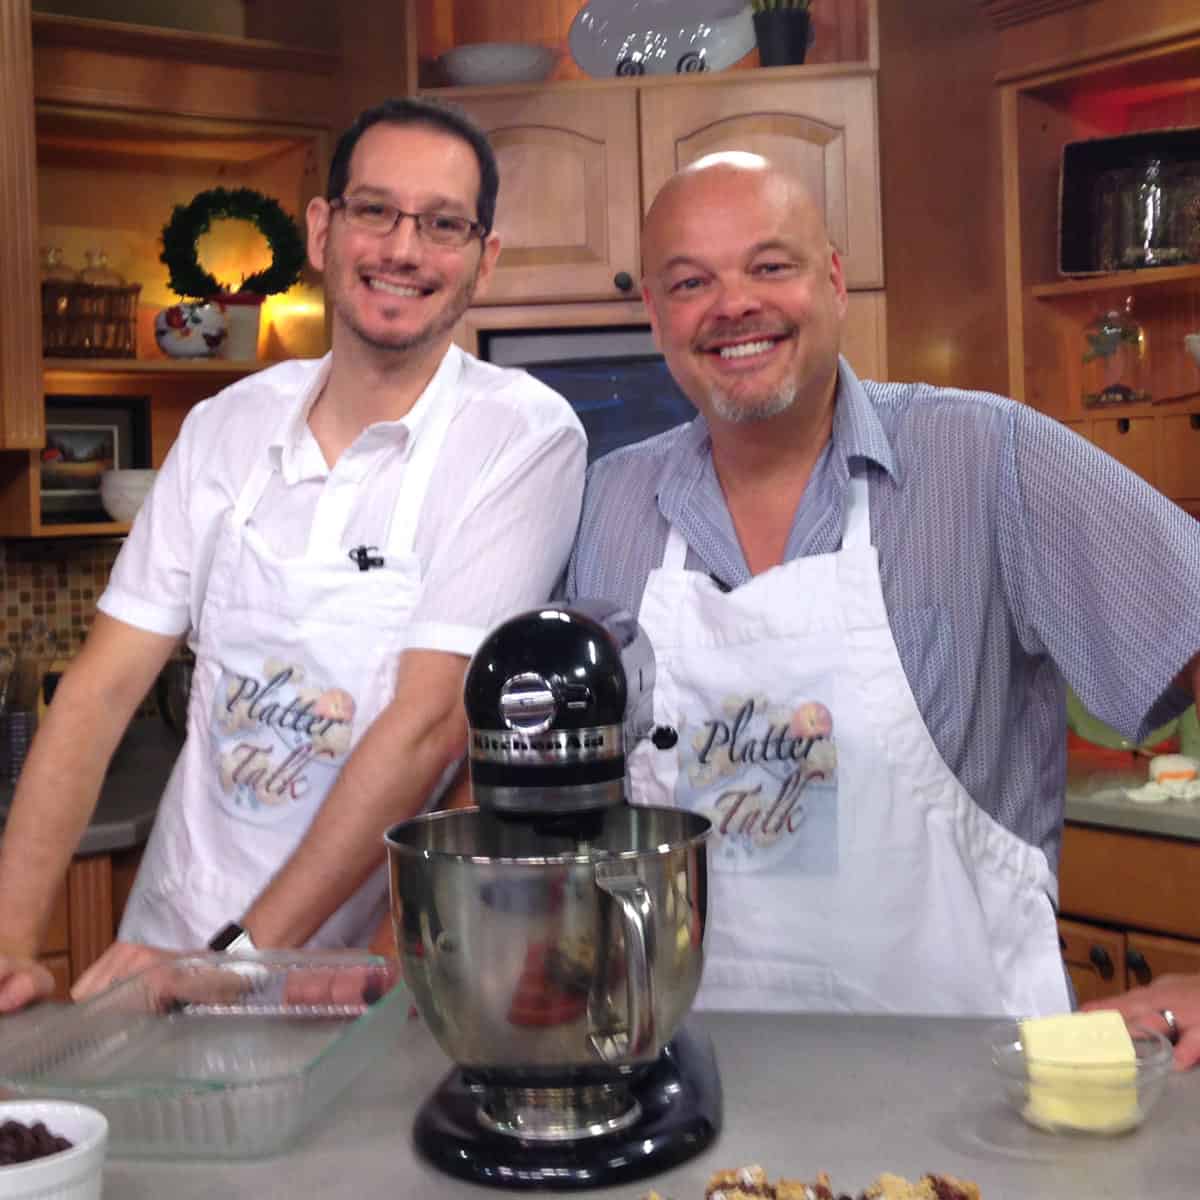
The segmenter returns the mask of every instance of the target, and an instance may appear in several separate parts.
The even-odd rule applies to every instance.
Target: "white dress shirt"
[[[275,471],[253,519],[256,530],[278,555],[291,557],[334,542],[346,551],[386,543],[396,490],[411,452],[435,405],[454,405],[454,413],[414,535],[424,583],[407,646],[469,655],[495,623],[546,598],[563,569],[577,525],[586,456],[585,434],[568,401],[521,370],[492,366],[453,346],[406,418],[370,425],[329,468],[306,420],[328,374],[330,359],[286,362],[239,381],[191,410],[119,555],[97,607],[114,618],[153,632],[176,636],[196,629],[217,534],[257,459],[267,454]]]

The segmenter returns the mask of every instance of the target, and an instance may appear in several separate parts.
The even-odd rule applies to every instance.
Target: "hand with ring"
[[[1174,1047],[1174,1061],[1177,1069],[1188,1069],[1200,1062],[1200,973],[1188,975],[1169,974],[1156,979],[1148,985],[1132,989],[1124,993],[1091,1001],[1081,1006],[1086,1011],[1111,1009],[1121,1012],[1128,1023],[1159,1031],[1168,1037]]]

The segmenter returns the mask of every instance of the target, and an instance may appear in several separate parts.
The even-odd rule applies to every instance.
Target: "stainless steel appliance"
[[[465,687],[472,785],[478,808],[422,816],[387,831],[393,920],[405,978],[430,1029],[457,1066],[422,1109],[415,1129],[416,1144],[436,1165],[460,1177],[507,1187],[570,1188],[599,1186],[645,1176],[696,1154],[711,1142],[720,1126],[721,1096],[712,1048],[683,1026],[701,976],[707,891],[705,846],[710,822],[690,811],[629,805],[625,755],[643,735],[670,741],[668,731],[652,731],[653,655],[634,619],[608,605],[546,606],[498,626],[471,659]]]

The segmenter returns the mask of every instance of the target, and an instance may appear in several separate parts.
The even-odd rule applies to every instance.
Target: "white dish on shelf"
[[[556,51],[543,45],[528,43],[471,43],[457,46],[438,57],[438,61],[453,86],[487,86],[514,83],[540,82],[548,78],[554,68],[558,55]]]
[[[724,70],[749,53],[755,47],[755,34],[749,4],[736,5],[727,0],[588,0],[576,15],[568,34],[568,46],[577,64],[590,76],[682,74]]]
[[[115,522],[132,522],[154,483],[157,472],[153,469],[116,469],[106,471],[102,474],[100,482],[100,500],[105,510]]]
[[[1185,348],[1197,365],[1200,366],[1200,332],[1185,335],[1184,340]]]

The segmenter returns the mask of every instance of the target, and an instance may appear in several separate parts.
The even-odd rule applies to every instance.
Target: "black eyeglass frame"
[[[405,211],[385,201],[368,200],[363,197],[349,197],[341,195],[327,200],[330,210],[347,212],[347,219],[354,223],[355,219],[349,216],[348,206],[351,201],[360,200],[364,203],[378,204],[383,207],[394,209],[395,216],[389,229],[377,231],[366,229],[372,236],[387,237],[394,233],[405,216],[412,218],[418,233],[423,239],[435,245],[457,248],[466,247],[475,237],[485,241],[488,232],[480,221],[455,214],[428,212],[416,213]],[[468,222],[468,233],[462,241],[440,241],[430,236],[424,226],[425,221],[437,218],[444,219],[448,217]],[[357,228],[365,229],[360,223]]]

